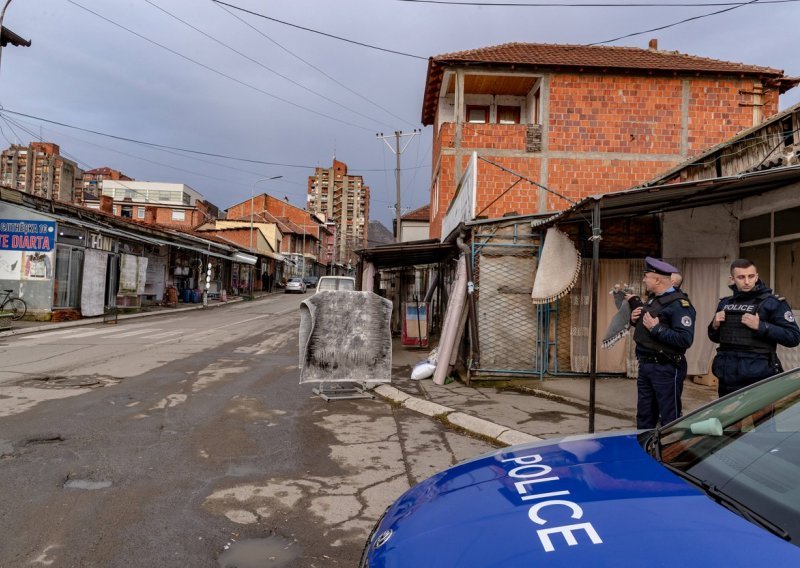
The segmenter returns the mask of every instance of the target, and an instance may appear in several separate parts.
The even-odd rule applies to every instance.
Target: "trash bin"
[[[182,295],[182,301],[185,303],[190,303],[191,301],[191,290],[187,288],[183,290]]]

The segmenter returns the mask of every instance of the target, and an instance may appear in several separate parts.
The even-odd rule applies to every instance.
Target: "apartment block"
[[[0,157],[0,180],[3,185],[36,196],[71,203],[81,194],[82,171],[75,162],[60,155],[60,149],[57,144],[46,142],[32,142],[27,146],[13,145],[3,151]]]
[[[308,210],[322,215],[336,226],[333,252],[335,263],[346,264],[355,260],[353,250],[367,247],[369,219],[369,204],[370,190],[363,182],[363,177],[359,175],[349,175],[347,165],[343,162],[334,159],[331,168],[316,168],[314,175],[308,177]]]

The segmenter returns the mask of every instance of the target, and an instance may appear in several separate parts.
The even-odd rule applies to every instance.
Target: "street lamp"
[[[278,179],[284,177],[281,175],[278,176],[266,177],[258,179],[253,183],[251,190],[250,213],[249,247],[249,252],[253,255],[253,240],[254,218],[254,194],[256,185],[261,182]],[[251,269],[250,288],[251,296],[253,292],[253,269]]]

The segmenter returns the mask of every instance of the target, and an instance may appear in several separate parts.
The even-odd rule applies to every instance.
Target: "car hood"
[[[799,565],[800,549],[722,507],[656,461],[642,449],[635,433],[572,439],[507,448],[461,464],[437,474],[406,492],[389,508],[370,540],[369,568],[427,567],[500,568],[547,566],[685,566],[712,565],[742,566],[769,565],[776,566]]]

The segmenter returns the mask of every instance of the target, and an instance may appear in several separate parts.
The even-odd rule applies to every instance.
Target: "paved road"
[[[356,565],[365,537],[386,506],[411,484],[455,462],[489,449],[488,445],[447,430],[428,418],[378,400],[323,401],[298,381],[297,356],[298,296],[274,296],[212,310],[52,331],[0,339],[0,496],[0,567],[36,566],[75,567],[311,567]]]

